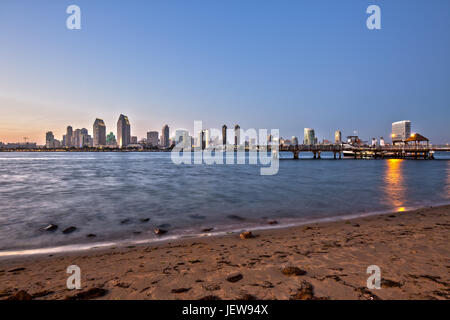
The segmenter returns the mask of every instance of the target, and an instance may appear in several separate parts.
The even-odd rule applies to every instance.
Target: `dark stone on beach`
[[[381,287],[384,288],[398,287],[402,287],[403,285],[402,283],[387,279],[382,279],[381,282]]]
[[[209,232],[215,229],[213,228],[205,228],[200,231],[205,232]]]
[[[203,285],[203,288],[207,291],[216,291],[221,289],[220,285],[216,284],[212,284],[208,285]]]
[[[173,289],[172,288],[171,293],[173,293],[177,294],[186,292],[190,291],[191,288],[179,288],[177,289]]]
[[[302,285],[300,287],[295,294],[290,297],[290,300],[310,300],[314,299],[314,296],[313,287],[310,283],[306,281],[302,281],[300,285]]]
[[[81,292],[73,296],[70,296],[66,297],[66,300],[86,300],[98,298],[103,296],[107,294],[109,292],[105,289],[101,288],[93,288],[86,291]]]
[[[162,235],[167,233],[167,231],[163,229],[157,228],[155,228],[154,231],[155,234],[158,235]]]
[[[7,271],[13,273],[23,271],[27,268],[21,267],[17,267],[19,268],[15,268]]]
[[[47,296],[54,293],[54,291],[44,290],[45,291],[41,291],[33,294],[32,296],[33,298],[37,298]]]
[[[220,297],[213,295],[208,295],[206,296],[205,296],[199,299],[200,300],[206,301],[211,300],[221,300]]]
[[[278,224],[278,221],[274,220],[270,220],[267,222],[269,225],[273,225]]]
[[[234,283],[239,281],[243,279],[243,275],[241,274],[235,274],[237,275],[232,275],[226,278],[226,280],[232,283]]]
[[[282,269],[282,273],[287,276],[299,276],[307,274],[305,273],[307,272],[297,267],[286,267]]]
[[[54,231],[58,229],[58,226],[53,224],[49,224],[48,226],[43,229],[46,231]]]
[[[143,223],[149,222],[147,221],[151,220],[148,218],[143,218],[139,220]]]
[[[32,300],[33,298],[32,296],[25,291],[23,290],[21,290],[19,291],[13,295],[7,298],[6,300]]]
[[[71,226],[67,228],[62,231],[64,235],[65,234],[69,234],[77,230],[77,228],[73,226]]]
[[[119,223],[122,224],[128,224],[130,222],[130,218],[129,220],[128,218],[123,220]]]
[[[134,235],[138,235],[142,233],[139,231],[134,231],[133,233]]]
[[[196,259],[194,260],[190,260],[188,261],[192,264],[203,262],[200,260]]]
[[[360,225],[356,223],[352,225],[355,227],[360,227]]]
[[[97,236],[94,234],[88,234],[87,237],[89,238],[93,238]]]
[[[240,234],[240,238],[243,240],[252,238],[254,237],[252,233],[253,232],[248,231],[246,232],[244,232]]]

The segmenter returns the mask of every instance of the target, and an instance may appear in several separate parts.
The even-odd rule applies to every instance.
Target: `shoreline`
[[[312,289],[311,298],[344,299],[450,299],[449,258],[450,205],[401,212],[377,214],[355,218],[342,217],[338,220],[319,223],[310,222],[303,225],[265,229],[252,229],[255,238],[241,240],[237,234],[175,239],[162,239],[157,243],[134,244],[83,251],[17,257],[0,260],[0,299],[11,298],[22,289],[37,299],[66,299],[91,289],[102,289],[100,299],[198,299],[205,298],[236,299],[253,297],[260,299],[294,299],[303,286]],[[82,273],[82,289],[73,291],[66,289],[66,268],[72,264],[79,265]],[[382,290],[366,289],[367,267],[374,264],[380,266],[382,273]],[[302,275],[284,275],[282,269],[288,266],[300,268]],[[242,278],[234,282],[226,279],[239,274]]]
[[[267,219],[266,223],[250,223],[244,227],[238,228],[233,224],[227,225],[223,228],[211,228],[212,230],[208,232],[184,233],[177,235],[170,234],[159,238],[150,238],[134,239],[130,238],[120,239],[105,239],[104,241],[91,243],[85,242],[80,242],[72,244],[63,244],[50,247],[16,248],[5,250],[0,250],[0,261],[18,259],[22,257],[38,257],[43,255],[52,254],[81,253],[91,250],[103,250],[113,247],[124,247],[132,245],[155,245],[171,241],[203,239],[213,237],[228,236],[234,234],[238,234],[244,231],[257,231],[286,229],[300,227],[310,224],[319,224],[330,223],[387,214],[395,212],[400,213],[408,212],[416,210],[437,207],[450,206],[450,203],[440,203],[433,206],[420,205],[412,207],[406,207],[398,208],[397,211],[387,210],[332,216],[320,218],[308,218],[303,221],[297,218],[288,219],[284,219],[285,221],[292,220],[289,222],[280,223],[277,220]],[[268,223],[275,220],[274,224]],[[219,231],[212,231],[215,229],[219,229]]]

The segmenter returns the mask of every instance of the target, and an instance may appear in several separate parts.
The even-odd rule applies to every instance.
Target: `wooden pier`
[[[433,152],[450,152],[450,146],[446,145],[426,145],[400,145],[378,146],[374,147],[368,146],[363,146],[359,147],[353,146],[348,146],[340,144],[335,144],[321,145],[302,145],[280,146],[279,149],[280,152],[292,152],[295,159],[299,159],[299,154],[302,152],[308,152],[313,153],[313,159],[321,159],[321,154],[325,152],[333,153],[335,159],[342,159],[345,152],[355,159],[374,158],[394,158],[433,159]]]

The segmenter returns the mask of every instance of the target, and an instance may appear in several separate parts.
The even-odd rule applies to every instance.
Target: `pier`
[[[308,152],[313,153],[313,159],[321,159],[321,154],[325,152],[333,153],[335,159],[342,159],[344,155],[355,159],[374,158],[397,158],[401,159],[405,158],[420,159],[433,159],[433,152],[450,152],[450,145],[400,145],[378,146],[348,146],[341,144],[329,144],[327,145],[302,145],[280,146],[279,151],[282,152],[292,152],[294,159],[299,159],[299,154],[302,152]]]

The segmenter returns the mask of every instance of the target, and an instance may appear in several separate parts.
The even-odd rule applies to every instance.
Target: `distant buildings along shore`
[[[67,126],[66,131],[61,140],[56,139],[52,131],[45,132],[45,149],[75,148],[102,148],[167,149],[177,145],[183,148],[197,147],[203,149],[213,147],[229,145],[251,147],[259,144],[255,138],[241,137],[241,130],[245,135],[238,124],[234,124],[234,130],[229,131],[227,125],[223,125],[221,129],[203,129],[191,136],[188,130],[177,129],[172,137],[170,137],[170,129],[167,124],[162,127],[160,135],[158,131],[148,131],[145,138],[138,140],[138,136],[132,136],[131,124],[129,119],[126,115],[120,114],[117,124],[116,136],[113,132],[107,133],[106,124],[102,119],[96,118],[93,124],[91,137],[87,128],[75,129],[71,126]],[[316,135],[315,128],[304,128],[303,145],[328,144],[352,144],[372,146],[383,146],[387,145],[384,138],[371,138],[370,142],[361,140],[356,134],[351,135],[344,141],[340,130],[334,131],[334,142],[324,138],[321,142]],[[418,133],[411,133],[411,120],[392,122],[392,144],[405,144],[411,142],[428,142],[427,138]],[[27,142],[25,137],[24,142],[10,143],[5,144],[0,142],[0,149],[32,149],[43,148],[32,142]],[[290,140],[279,137],[278,143],[282,146],[299,144],[299,139],[293,135]],[[267,144],[273,142],[273,138],[270,134],[267,138]],[[233,136],[227,136],[230,132]]]

